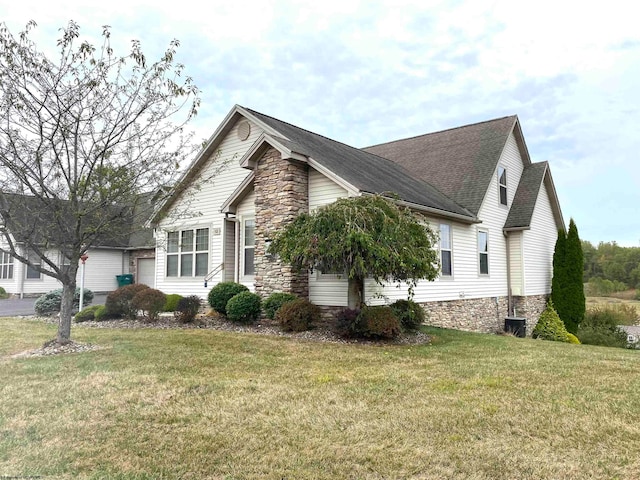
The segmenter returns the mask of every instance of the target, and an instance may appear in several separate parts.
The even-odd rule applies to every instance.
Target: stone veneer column
[[[283,159],[277,150],[269,148],[256,165],[254,182],[255,202],[255,291],[264,297],[274,292],[289,292],[308,299],[309,292],[308,275],[306,271],[295,273],[289,265],[276,258],[265,256],[265,241],[271,239],[276,232],[289,223],[300,213],[308,211],[308,166],[298,162]]]

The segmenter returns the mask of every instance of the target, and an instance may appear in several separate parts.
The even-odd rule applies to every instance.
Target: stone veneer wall
[[[530,336],[538,321],[541,314],[544,310],[549,299],[549,295],[537,295],[535,296],[513,297],[514,308],[516,317],[522,317],[527,319],[527,335]]]
[[[265,153],[256,165],[254,182],[255,202],[255,276],[254,281],[256,293],[264,297],[274,292],[290,292],[305,298],[309,295],[308,272],[295,273],[291,267],[278,259],[265,256],[265,242],[284,226],[292,221],[299,213],[308,212],[308,166],[298,162],[282,159],[280,153],[271,147]]]

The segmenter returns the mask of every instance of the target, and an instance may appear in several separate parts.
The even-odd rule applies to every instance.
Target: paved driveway
[[[8,299],[0,300],[0,317],[4,316],[6,317],[10,316],[33,315],[35,314],[34,305],[36,298],[26,298],[24,299]],[[91,305],[95,305],[104,304],[106,299],[106,295],[95,295]]]

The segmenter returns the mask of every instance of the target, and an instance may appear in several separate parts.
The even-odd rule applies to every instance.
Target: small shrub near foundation
[[[63,289],[57,289],[41,295],[35,302],[34,307],[36,314],[46,316],[58,313],[61,308],[62,295]],[[90,290],[85,288],[83,298],[83,306],[89,305],[93,299],[93,292]],[[80,289],[77,287],[74,295],[73,305],[76,310],[79,306],[80,294]]]
[[[198,296],[192,295],[193,296],[184,297],[180,298],[176,306],[174,315],[177,320],[182,323],[189,323],[194,321],[198,313],[200,307],[201,301]]]
[[[291,331],[298,332],[310,330],[321,318],[321,312],[319,307],[306,299],[300,298],[283,304],[276,314],[276,319],[284,331]]]
[[[334,329],[335,333],[344,338],[351,338],[357,336],[357,320],[360,313],[360,309],[355,309],[345,308],[338,313],[336,320]]]
[[[545,340],[565,342],[569,342],[568,333],[563,322],[558,315],[551,301],[549,301],[545,309],[542,313],[532,333],[532,337]]]
[[[275,317],[277,312],[285,303],[290,302],[299,298],[295,295],[290,293],[277,292],[273,293],[263,301],[262,306],[263,311],[266,317],[272,320],[276,318]]]
[[[78,323],[87,321],[91,321],[95,319],[95,312],[103,306],[100,305],[94,305],[85,308],[74,316],[74,321]]]
[[[416,331],[425,321],[425,312],[421,305],[411,300],[399,300],[390,305],[390,306],[399,320],[402,328],[407,331]]]
[[[163,307],[163,312],[175,312],[177,308],[178,303],[183,297],[182,295],[176,294],[167,294],[166,297],[165,305]]]
[[[241,323],[253,323],[259,318],[261,311],[261,297],[254,293],[248,291],[244,291],[232,297],[228,302],[226,306],[226,314],[228,319],[234,322]]]
[[[208,303],[215,311],[226,316],[227,312],[226,307],[229,300],[240,293],[250,291],[247,287],[241,284],[233,282],[221,282],[214,286],[210,291],[208,295]]]
[[[108,295],[105,303],[106,311],[106,317],[115,318],[124,316],[126,318],[135,319],[137,315],[137,309],[133,306],[132,301],[136,294],[150,288],[144,284],[131,284],[119,288]]]
[[[361,311],[356,323],[356,330],[358,334],[364,337],[370,338],[391,339],[397,337],[401,331],[400,321],[392,309],[388,306],[365,306]]]

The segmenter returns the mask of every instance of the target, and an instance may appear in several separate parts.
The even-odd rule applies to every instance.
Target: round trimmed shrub
[[[275,317],[284,331],[293,331],[297,332],[304,331],[311,329],[315,323],[319,321],[321,317],[321,311],[319,307],[308,300],[303,298],[300,298],[284,303],[277,312]]]
[[[398,300],[390,305],[391,308],[400,321],[401,327],[407,331],[416,331],[425,321],[425,312],[422,306],[411,300]]]
[[[163,307],[163,312],[175,312],[177,308],[178,302],[183,298],[182,295],[178,294],[167,294],[166,297],[165,305]]]
[[[105,304],[106,310],[106,316],[114,318],[123,316],[130,319],[135,319],[137,314],[137,309],[132,305],[132,301],[135,295],[140,292],[150,288],[144,284],[132,284],[121,287],[114,291],[108,294]]]
[[[226,307],[230,299],[239,294],[244,292],[248,292],[250,290],[245,286],[235,282],[221,282],[214,286],[210,291],[208,295],[208,303],[215,311],[226,316],[227,312]]]
[[[295,295],[290,293],[279,292],[270,294],[263,302],[262,307],[263,311],[266,317],[272,320],[275,318],[277,312],[285,303],[290,302],[299,298]]]
[[[581,344],[580,340],[574,335],[570,333],[567,333],[567,342],[571,344]]]
[[[5,299],[9,296],[5,289],[2,287],[0,287],[0,299]]]
[[[108,318],[107,313],[106,307],[103,305],[98,305],[98,307],[94,313],[94,320],[96,321],[100,321],[104,320]]]
[[[360,314],[360,309],[354,309],[346,308],[337,313],[334,329],[335,333],[344,338],[349,338],[357,336],[357,321]]]
[[[568,333],[563,322],[562,321],[555,310],[552,301],[549,301],[545,309],[542,313],[532,333],[533,338],[539,338],[545,340],[565,342],[568,342]]]
[[[182,323],[189,323],[195,320],[197,314],[200,308],[201,300],[197,295],[193,295],[186,297],[180,298],[175,309],[175,318]]]
[[[261,311],[261,297],[254,293],[248,291],[244,291],[232,297],[228,302],[226,306],[226,314],[228,319],[234,322],[241,323],[253,323],[259,318]]]
[[[361,310],[356,323],[356,329],[357,333],[365,337],[375,338],[390,339],[397,337],[401,331],[400,321],[392,309],[388,306],[366,306]]]
[[[162,310],[166,301],[166,295],[162,292],[158,290],[150,288],[146,288],[135,294],[131,301],[131,305],[134,309],[143,311],[149,320],[154,321],[158,319],[158,315]]]
[[[63,289],[57,289],[41,295],[35,302],[34,307],[36,314],[46,316],[60,312]],[[85,288],[83,298],[84,306],[89,305],[92,301],[94,296],[92,291]],[[74,296],[73,305],[75,309],[78,309],[80,297],[80,288],[76,288]]]
[[[91,321],[95,319],[95,313],[102,305],[94,305],[85,308],[74,316],[74,321],[78,323],[87,321]]]

